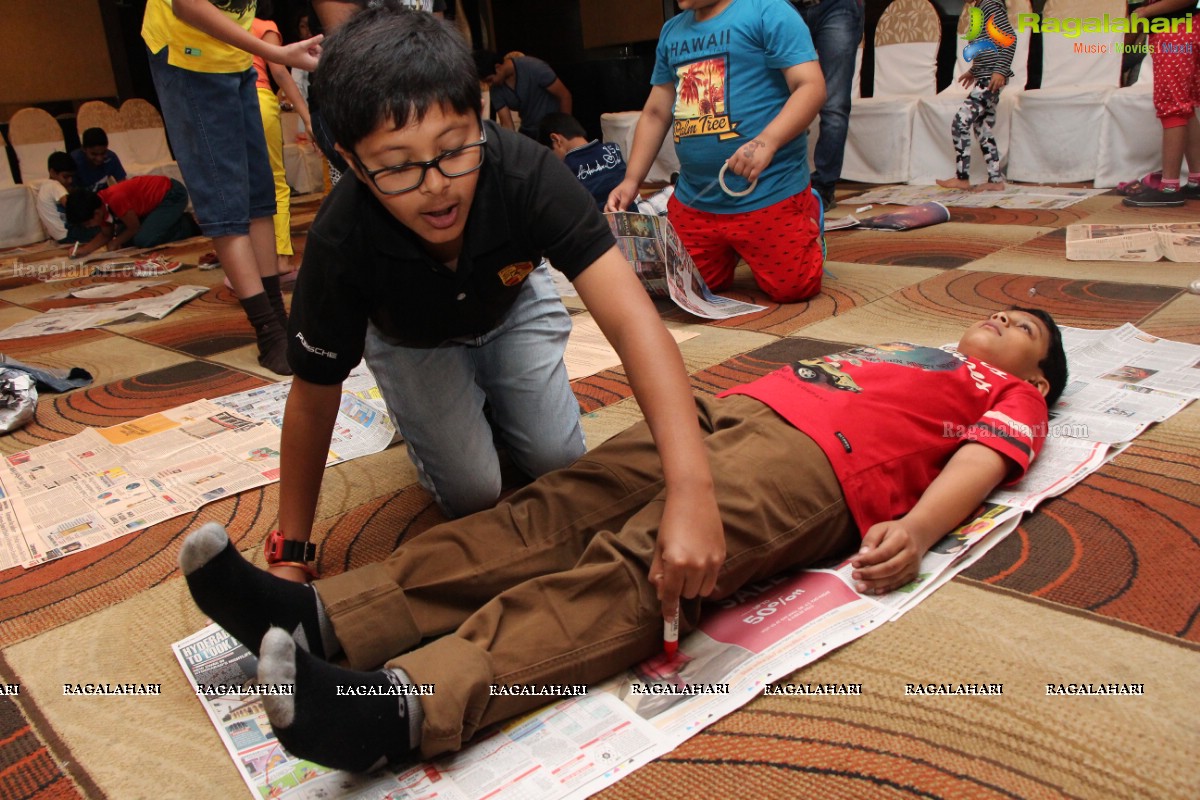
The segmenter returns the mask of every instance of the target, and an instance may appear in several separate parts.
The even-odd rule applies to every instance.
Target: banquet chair
[[[842,179],[876,183],[907,182],[910,177],[913,122],[919,98],[936,94],[936,58],[941,36],[941,23],[937,12],[929,0],[894,0],[884,11],[874,35],[875,76],[873,97],[856,97],[852,102]]]
[[[616,143],[620,148],[623,158],[628,162],[635,131],[642,111],[607,112],[601,115],[602,141]],[[655,158],[645,180],[652,183],[669,181],[672,173],[677,173],[680,169],[679,161],[675,151],[672,127],[669,126],[659,151]]]
[[[288,185],[298,193],[305,194],[319,191],[323,188],[324,172],[324,158],[314,143],[306,137],[302,139],[299,135],[301,119],[297,112],[281,112],[281,125],[284,143],[283,152],[285,171]]]
[[[1043,31],[1041,37],[1043,51],[1041,88],[1020,93],[1013,109],[1010,136],[1008,176],[1011,180],[1043,183],[1089,181],[1096,178],[1101,127],[1108,97],[1119,86],[1122,55],[1116,44],[1122,40],[1123,33],[1077,32],[1073,36]],[[1127,14],[1125,0],[1047,0],[1042,16],[1060,18],[1123,17]]]
[[[123,128],[123,123],[119,110],[106,102],[97,100],[84,102],[79,108],[76,114],[76,128],[81,137],[86,130],[93,128],[103,129],[109,138],[109,146],[125,165],[131,158],[132,154],[125,148],[119,146],[120,142],[113,143]]]
[[[5,152],[5,140],[0,134],[0,248],[14,247],[40,241],[45,238],[36,210],[36,195],[30,186],[15,183]]]
[[[952,83],[934,97],[920,99],[913,124],[911,159],[911,183],[932,185],[936,179],[952,177],[955,173],[955,150],[951,137],[951,124],[968,91],[956,79],[970,69],[971,64],[963,58],[962,47],[956,45],[956,61]],[[1001,92],[993,131],[1001,155],[1002,167],[1007,161],[1012,110],[1028,79],[1028,63],[1030,44],[1030,33],[1018,33],[1012,68],[1014,75]],[[970,179],[973,184],[987,181],[987,170],[979,144],[972,135]],[[1008,18],[1016,30],[1017,14],[1031,13],[1030,0],[1006,0]],[[961,45],[969,23],[968,10],[965,6],[957,27]]]
[[[28,185],[39,179],[48,178],[47,159],[52,152],[66,150],[62,129],[56,119],[44,110],[32,106],[16,111],[9,123],[9,139],[17,156],[22,182]]]
[[[110,134],[110,144],[122,158],[129,173],[161,175],[183,182],[182,174],[169,149],[162,118],[157,109],[145,99],[133,98],[122,103],[119,113],[120,125],[116,135]]]
[[[1107,98],[1100,133],[1095,182],[1097,188],[1112,188],[1121,182],[1137,179],[1162,167],[1162,126],[1157,118],[1153,102],[1153,73],[1152,60],[1148,54],[1141,63],[1138,77],[1132,85],[1114,90]],[[1183,179],[1186,183],[1187,168],[1200,169],[1185,163]]]

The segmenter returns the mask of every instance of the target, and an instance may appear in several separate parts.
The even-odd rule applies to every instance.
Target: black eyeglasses
[[[388,195],[402,194],[416,189],[423,183],[428,169],[435,168],[446,178],[454,178],[468,174],[481,168],[484,158],[484,146],[487,141],[486,129],[482,128],[479,140],[445,152],[431,160],[422,162],[412,162],[368,171],[357,154],[353,154],[359,168],[381,194]]]

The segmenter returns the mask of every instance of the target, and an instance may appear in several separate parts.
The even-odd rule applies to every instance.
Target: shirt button
[[[461,301],[465,299],[467,295],[464,293],[459,293],[456,298],[456,300]]]

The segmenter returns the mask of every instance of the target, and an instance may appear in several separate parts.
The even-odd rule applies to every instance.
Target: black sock
[[[251,297],[238,299],[255,331],[259,353],[258,362],[271,371],[281,375],[292,375],[287,359],[287,330],[281,322],[265,291]]]
[[[412,756],[405,696],[396,692],[403,682],[390,671],[360,672],[341,668],[315,658],[297,647],[286,631],[273,627],[262,640],[258,672],[258,683],[269,686],[288,685],[294,686],[292,695],[264,693],[264,706],[279,742],[292,754],[328,767],[362,773]]]
[[[280,283],[280,277],[276,275],[261,278],[266,296],[282,328],[286,333],[288,326],[288,317]]]
[[[246,561],[234,547],[222,526],[209,522],[188,536],[180,553],[180,564],[193,598],[200,609],[257,655],[257,649],[268,629],[275,625],[302,639],[303,648],[327,658],[339,649],[327,625],[323,628],[319,598],[311,586],[278,578]]]

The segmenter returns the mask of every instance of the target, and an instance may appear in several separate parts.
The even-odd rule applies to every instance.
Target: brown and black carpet
[[[1200,409],[1193,407],[1142,435],[1128,450],[1061,497],[1048,502],[988,556],[908,614],[798,673],[796,680],[863,683],[862,697],[760,698],[602,793],[601,797],[896,798],[1200,798]],[[246,790],[168,647],[203,625],[175,564],[182,537],[204,519],[223,522],[244,551],[261,561],[260,544],[276,520],[276,485],[212,503],[198,512],[40,567],[0,572],[0,683],[20,686],[19,696],[0,697],[0,797],[21,800],[61,798],[239,798]],[[1060,212],[954,208],[951,223],[908,233],[841,231],[829,235],[829,278],[819,298],[786,307],[766,302],[744,270],[731,295],[769,306],[754,316],[711,324],[664,307],[667,323],[701,333],[681,346],[696,390],[710,394],[800,357],[896,338],[935,345],[954,340],[967,322],[1015,303],[1045,307],[1064,325],[1107,329],[1129,321],[1158,336],[1200,344],[1200,298],[1186,292],[1200,265],[1069,262],[1063,257],[1066,224],[1157,219],[1155,212],[1124,209],[1116,195],[1101,195]],[[195,241],[175,251],[188,267],[169,277],[174,283],[205,284],[211,290],[161,321],[1,343],[0,352],[34,365],[87,368],[96,382],[66,395],[43,394],[34,423],[0,440],[5,455],[188,402],[260,386],[274,378],[255,362],[252,332],[217,272],[194,268],[207,243]],[[327,575],[376,560],[441,519],[400,447],[329,469],[319,507],[320,570]],[[622,370],[612,369],[574,383],[592,446],[640,418]],[[0,327],[74,301],[49,298],[91,278],[46,284],[8,271],[0,281]],[[87,681],[163,683],[163,696],[136,699],[64,697],[62,683]],[[907,682],[1003,682],[1002,697],[914,697],[903,694]],[[1047,697],[1045,683],[1144,683],[1144,697]],[[298,249],[318,201],[308,197],[295,214]]]

